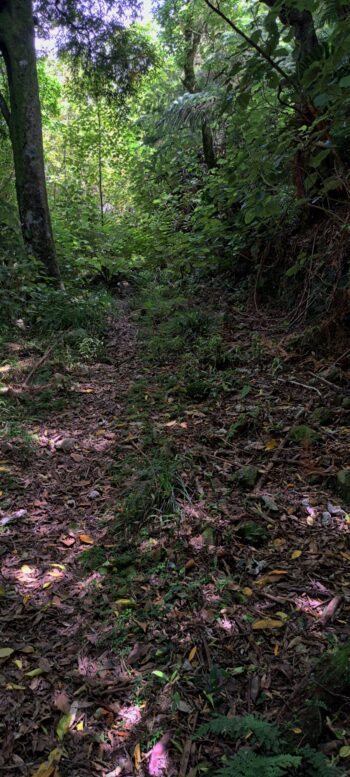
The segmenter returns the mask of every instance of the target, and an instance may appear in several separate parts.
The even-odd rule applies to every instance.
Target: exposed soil
[[[35,450],[26,451],[8,441],[1,452],[0,575],[0,729],[1,735],[0,774],[74,777],[132,775],[200,775],[211,771],[227,748],[223,741],[194,741],[193,732],[215,711],[232,714],[259,713],[288,726],[302,742],[306,735],[296,719],[315,663],[325,650],[350,638],[349,521],[346,504],[336,492],[336,473],[349,464],[348,362],[302,357],[289,349],[280,330],[268,331],[247,315],[233,309],[224,330],[227,347],[252,356],[236,365],[236,381],[229,385],[217,374],[218,390],[201,399],[161,388],[167,375],[176,373],[176,361],[153,367],[142,365],[143,344],[138,341],[134,317],[121,310],[112,323],[108,348],[110,362],[78,367],[72,373],[72,400],[60,410],[48,411],[41,421],[27,422],[27,430],[35,436]],[[159,444],[171,460],[179,462],[174,487],[175,506],[148,511],[148,519],[131,521],[123,498],[137,488],[138,470],[148,465]],[[324,733],[320,747],[335,755],[340,746],[333,729],[347,728],[350,704],[343,696],[334,709],[333,726]],[[135,398],[134,387],[139,381],[148,385]],[[22,354],[24,370],[32,369],[32,363]],[[321,406],[327,413],[312,415]]]

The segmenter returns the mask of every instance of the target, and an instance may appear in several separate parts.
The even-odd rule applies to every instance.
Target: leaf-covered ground
[[[236,307],[229,295],[214,287],[173,304],[167,291],[159,302],[139,299],[127,312],[121,304],[110,327],[107,358],[100,363],[69,366],[54,376],[48,397],[36,376],[45,370],[24,341],[11,345],[1,368],[5,399],[23,416],[21,427],[4,436],[1,446],[0,581],[0,733],[1,737],[0,774],[73,777],[132,775],[211,775],[230,748],[220,737],[194,738],[199,725],[216,712],[232,715],[256,713],[287,726],[291,737],[304,742],[308,717],[301,714],[313,669],[323,651],[350,639],[350,584],[348,439],[349,431],[349,362],[347,354],[331,358],[299,353],[282,327],[272,327]],[[320,747],[347,768],[346,749],[350,741],[349,704],[345,694],[335,694]]]

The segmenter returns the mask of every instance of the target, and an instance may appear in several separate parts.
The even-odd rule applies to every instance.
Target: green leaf
[[[61,717],[56,728],[56,733],[59,740],[62,741],[67,732],[68,732],[71,721],[71,713],[67,713]]]

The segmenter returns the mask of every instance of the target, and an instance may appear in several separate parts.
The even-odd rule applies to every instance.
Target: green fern
[[[197,93],[186,93],[174,101],[169,107],[160,121],[158,126],[170,125],[174,128],[178,128],[185,125],[189,126],[193,129],[200,126],[203,122],[210,120],[213,116],[217,114],[224,98],[224,92],[220,87],[216,87]]]
[[[241,739],[249,735],[254,749],[242,748],[234,755],[226,760],[225,764],[212,775],[212,777],[283,777],[287,775],[291,777],[341,777],[341,773],[336,767],[332,766],[322,753],[317,752],[308,746],[297,750],[293,753],[283,752],[286,746],[279,728],[274,724],[259,717],[251,715],[231,718],[221,715],[217,715],[200,727],[196,734],[196,738],[210,734],[226,737],[233,740]]]
[[[257,743],[267,751],[277,752],[280,750],[281,738],[281,734],[279,728],[275,725],[259,717],[251,715],[240,717],[228,718],[222,715],[219,715],[212,718],[208,723],[201,726],[198,732],[198,736],[202,736],[208,734],[225,735],[232,739],[238,739],[252,733]]]
[[[291,768],[296,769],[301,766],[302,760],[301,756],[293,756],[288,754],[284,754],[269,756],[257,754],[249,750],[242,750],[236,755],[229,759],[227,765],[215,773],[215,777],[282,777],[289,773]]]

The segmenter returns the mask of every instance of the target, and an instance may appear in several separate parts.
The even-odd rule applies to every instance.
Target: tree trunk
[[[300,10],[282,5],[279,11],[279,16],[282,24],[293,27],[294,35],[297,49],[296,53],[297,71],[299,71],[300,66],[308,55],[318,46],[318,41],[313,19],[311,12],[307,10]],[[271,8],[276,5],[276,0],[262,0],[263,3]]]
[[[201,38],[200,32],[196,31],[189,27],[184,30],[184,36],[186,44],[185,48],[184,71],[183,83],[189,93],[193,94],[198,91],[195,70],[195,59]],[[209,170],[216,167],[217,162],[212,131],[208,123],[204,120],[201,125],[203,153],[206,164]]]
[[[59,278],[59,270],[55,252],[46,187],[41,116],[34,39],[34,27],[31,0],[0,0],[0,51],[4,58],[7,73],[10,101],[8,121],[13,153],[19,215],[24,242],[35,257],[43,263],[49,276]]]

